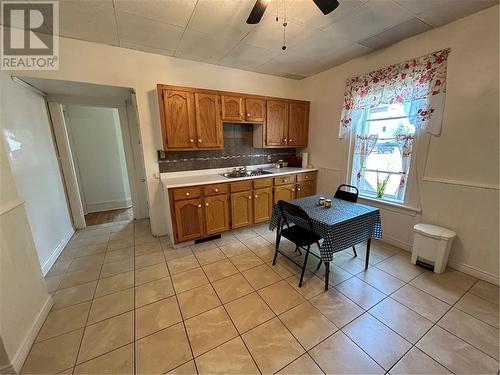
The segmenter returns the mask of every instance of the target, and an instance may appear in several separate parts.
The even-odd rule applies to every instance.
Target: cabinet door
[[[244,119],[243,98],[234,96],[221,96],[222,116],[222,120],[227,121],[240,121]]]
[[[166,149],[192,148],[196,146],[195,139],[195,124],[194,101],[193,94],[189,92],[170,90],[162,90],[163,112],[164,145]]]
[[[285,146],[287,136],[289,107],[288,102],[282,101],[274,101],[268,100],[266,104],[267,108],[266,135],[265,133],[266,146]]]
[[[220,233],[226,231],[230,229],[229,222],[229,218],[228,195],[224,194],[225,195],[220,195],[208,197],[205,197],[204,201],[205,203],[205,215],[206,235],[210,235]]]
[[[222,131],[222,124],[220,116],[219,96],[215,94],[199,93],[195,93],[196,133],[197,131],[197,137],[196,142],[198,148],[222,148],[223,144]]]
[[[289,115],[288,130],[287,145],[297,147],[306,147],[307,145],[308,132],[309,112],[309,103],[297,103],[293,102],[289,104]]]
[[[303,182],[297,183],[296,190],[296,198],[300,198],[312,195],[316,194],[315,193],[315,185],[314,181],[306,181],[308,182]]]
[[[252,191],[245,191],[231,194],[231,209],[232,229],[243,227],[253,224],[253,213],[252,202],[253,204],[252,195]]]
[[[278,186],[274,188],[274,203],[279,202],[277,201],[281,200],[287,201],[295,199],[295,185],[293,184],[289,184],[291,185],[286,185]]]
[[[204,236],[203,219],[202,199],[189,199],[191,200],[175,201],[176,230],[178,241],[179,242],[196,239]]]
[[[245,121],[252,122],[264,122],[266,115],[266,101],[262,99],[246,98],[245,101]]]
[[[269,221],[271,218],[273,203],[273,191],[271,187],[267,188],[258,189],[254,190],[254,224]]]

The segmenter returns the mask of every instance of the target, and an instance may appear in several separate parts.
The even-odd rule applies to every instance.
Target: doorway
[[[63,104],[62,109],[65,125],[67,130],[72,158],[77,179],[79,193],[86,225],[94,225],[117,221],[132,220],[133,214],[132,199],[119,113],[117,108],[89,106],[85,105]]]

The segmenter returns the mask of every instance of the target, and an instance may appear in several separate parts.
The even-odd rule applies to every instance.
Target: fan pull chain
[[[286,11],[285,0],[283,0],[284,17],[283,26],[283,42],[282,49],[283,51],[286,50],[286,34],[287,18]]]

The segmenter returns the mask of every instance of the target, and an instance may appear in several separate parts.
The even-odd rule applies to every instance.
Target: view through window
[[[404,200],[410,167],[415,128],[410,122],[407,115],[409,105],[399,103],[381,106],[364,111],[363,117],[355,131],[355,147],[353,157],[351,183],[357,186],[361,195],[402,203]]]

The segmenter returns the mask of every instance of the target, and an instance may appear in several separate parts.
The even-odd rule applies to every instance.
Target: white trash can
[[[434,273],[441,273],[445,270],[447,263],[451,246],[456,234],[454,231],[434,225],[420,223],[414,226],[414,239],[413,243],[412,256],[411,260],[413,264],[417,264],[417,261],[427,264],[434,264]]]

